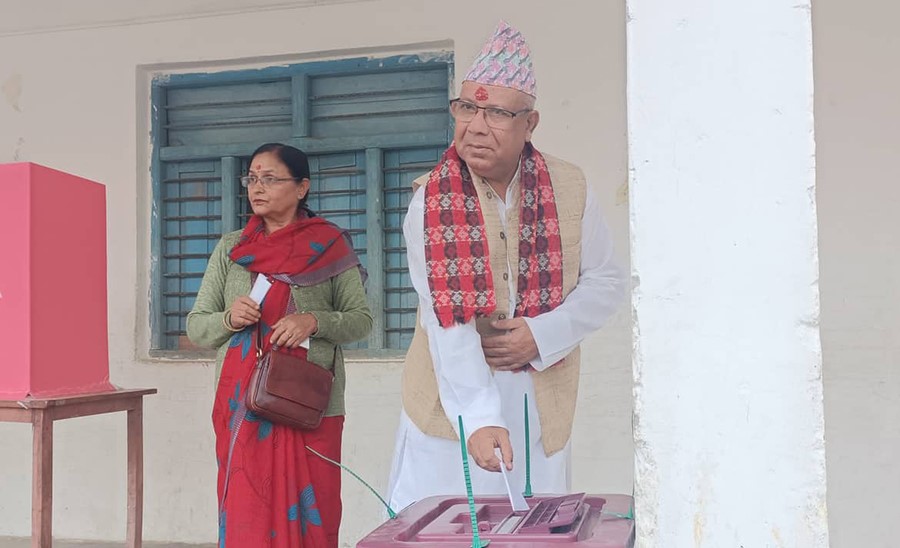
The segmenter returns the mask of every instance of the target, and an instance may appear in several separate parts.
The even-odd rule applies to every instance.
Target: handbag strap
[[[255,328],[256,334],[255,340],[256,338],[256,348],[257,364],[262,355],[262,347],[261,328],[258,322]]]
[[[256,351],[257,359],[261,358],[262,354],[262,342],[261,329],[258,322],[255,329],[256,331],[256,343],[257,349]],[[296,313],[298,310],[293,297],[292,292],[289,296],[285,312],[283,317]]]

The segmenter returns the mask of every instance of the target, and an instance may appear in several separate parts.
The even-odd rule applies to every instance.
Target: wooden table
[[[52,548],[52,483],[53,421],[57,420],[122,411],[127,411],[128,498],[127,547],[140,548],[142,544],[143,460],[143,396],[157,393],[157,389],[130,389],[83,395],[43,399],[0,400],[0,422],[15,422],[32,423],[33,429],[32,548]]]

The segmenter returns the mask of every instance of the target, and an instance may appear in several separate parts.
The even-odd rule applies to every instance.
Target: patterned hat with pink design
[[[535,97],[535,81],[530,49],[523,36],[518,30],[501,21],[498,25],[494,33],[484,46],[463,80],[488,85],[505,87],[521,91]]]

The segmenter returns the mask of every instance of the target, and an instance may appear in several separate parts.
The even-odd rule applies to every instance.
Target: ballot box
[[[43,398],[112,390],[109,380],[107,313],[106,189],[101,184],[32,163],[0,164],[0,399]]]
[[[508,497],[475,497],[475,514],[480,541],[490,540],[489,548],[536,548],[540,547],[617,548],[633,548],[635,532],[632,514],[633,498],[625,495],[586,495],[582,493],[563,496],[535,496],[528,499],[529,511],[514,512]],[[472,546],[472,520],[466,496],[442,496],[423,499],[400,512],[395,519],[387,521],[357,544],[357,548],[400,548],[404,547],[457,548]]]

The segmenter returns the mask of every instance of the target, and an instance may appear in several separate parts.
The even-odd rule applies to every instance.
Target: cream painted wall
[[[355,3],[374,0],[156,0],[149,2],[138,0],[79,0],[77,7],[62,2],[23,0],[3,0],[3,13],[11,15],[0,20],[0,35],[17,35],[118,26],[133,24],[161,22],[208,17],[212,15],[228,15],[267,11],[279,11],[289,8]]]
[[[829,522],[832,546],[840,548],[861,546],[883,548],[897,546],[900,480],[900,334],[900,215],[900,137],[896,128],[900,127],[900,39],[896,23],[900,18],[900,4],[881,0],[814,0],[813,7],[816,88],[816,120],[821,288],[821,328],[824,363]]]
[[[211,3],[198,1],[122,10],[93,1],[68,14],[63,1],[44,19],[31,4],[2,9],[22,14],[19,27],[5,16],[0,27],[0,162],[34,161],[106,183],[108,192],[110,355],[112,381],[126,387],[157,386],[159,395],[147,399],[145,415],[146,457],[145,539],[212,542],[216,533],[213,441],[209,418],[214,387],[213,368],[207,364],[147,359],[147,288],[149,272],[148,81],[154,71],[172,69],[198,71],[364,54],[381,55],[452,48],[461,74],[501,16],[524,31],[535,51],[542,121],[534,142],[541,148],[580,164],[599,192],[623,262],[627,261],[623,3],[609,0],[548,5],[540,1],[457,2],[453,7],[426,1],[302,2],[312,7],[272,10],[280,2],[228,1],[228,12],[259,5],[260,12],[207,16]],[[586,344],[584,375],[574,446],[574,477],[577,487],[590,491],[630,492],[632,479],[630,322],[627,305],[611,326]],[[125,535],[124,415],[62,421],[56,425],[55,532],[59,538],[116,539]],[[349,364],[348,413],[345,436],[345,463],[384,489],[399,409],[399,363],[356,361]],[[2,424],[0,428],[0,535],[27,535],[29,531],[30,433],[26,426]],[[344,541],[348,547],[382,520],[377,503],[348,478],[345,489]]]

